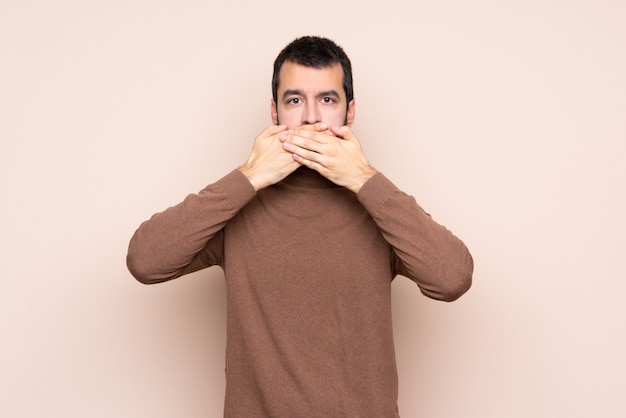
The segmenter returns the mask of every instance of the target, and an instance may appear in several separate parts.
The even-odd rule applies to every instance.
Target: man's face
[[[288,129],[294,129],[302,125],[322,122],[330,126],[352,125],[355,114],[355,101],[351,100],[348,104],[343,87],[343,71],[341,65],[337,64],[331,67],[318,69],[307,67],[291,62],[285,62],[280,69],[279,82],[277,93],[277,103],[272,100],[271,111],[274,124],[286,125]]]

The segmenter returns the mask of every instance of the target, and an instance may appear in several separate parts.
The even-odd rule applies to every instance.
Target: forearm
[[[473,260],[465,244],[447,229],[433,220],[416,202],[414,198],[401,191],[379,172],[363,186],[358,195],[360,201],[364,205],[379,227],[384,237],[393,248],[397,263],[396,268],[397,273],[404,275],[415,281],[426,296],[436,299],[450,301],[455,300],[468,290],[472,283]]]
[[[201,254],[209,242],[224,226],[255,194],[253,187],[237,169],[224,177],[196,194],[189,195],[180,203],[154,215],[148,220],[141,224],[130,241],[127,258],[128,268],[135,278],[143,283],[153,283],[165,281],[219,262],[210,256]]]

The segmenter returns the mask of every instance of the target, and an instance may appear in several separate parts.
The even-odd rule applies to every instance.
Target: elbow
[[[164,279],[158,277],[153,271],[147,263],[143,262],[141,257],[136,257],[130,251],[127,256],[126,261],[127,267],[132,276],[139,282],[146,285],[158,283],[165,281]]]
[[[470,274],[469,276],[459,277],[452,279],[448,279],[444,285],[437,286],[436,288],[421,288],[421,292],[426,296],[432,299],[447,302],[452,302],[458,299],[468,291],[472,283],[472,277]]]
[[[436,282],[439,285],[428,288],[423,288],[422,293],[428,297],[438,300],[447,302],[451,302],[455,301],[465,294],[471,288],[473,277],[473,260],[470,254],[468,253],[463,263],[457,264],[453,266],[449,265],[445,271],[441,272]]]
[[[457,265],[456,268],[452,269],[448,282],[453,284],[449,288],[444,301],[452,302],[458,299],[468,291],[472,284],[474,264],[473,259],[470,253],[467,250],[464,259],[463,257],[463,262]]]
[[[146,285],[160,283],[171,279],[173,275],[164,274],[162,267],[158,265],[158,259],[151,255],[154,251],[144,245],[137,244],[136,233],[131,239],[128,248],[126,259],[126,265],[128,270],[135,279],[139,282]]]
[[[447,287],[444,292],[442,292],[440,300],[447,302],[451,302],[455,301],[465,294],[470,288],[472,284],[472,276],[471,271],[469,274],[465,274],[452,280],[452,284]]]

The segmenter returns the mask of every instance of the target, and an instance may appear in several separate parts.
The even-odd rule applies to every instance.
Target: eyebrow
[[[325,97],[332,96],[330,97],[340,98],[339,94],[336,90],[332,89],[331,90],[327,90],[319,92],[316,97]],[[283,94],[283,99],[287,98],[289,96],[295,95],[300,96],[304,96],[304,94],[302,90],[296,89],[287,89]]]
[[[337,98],[340,98],[340,96],[338,92],[336,90],[332,89],[331,90],[323,91],[318,94],[318,97],[325,97],[329,96]]]

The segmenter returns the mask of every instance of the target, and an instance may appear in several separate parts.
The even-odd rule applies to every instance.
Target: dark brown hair
[[[279,82],[279,76],[282,65],[286,62],[291,62],[308,67],[321,69],[330,67],[336,64],[341,64],[343,71],[343,87],[348,103],[354,98],[351,63],[348,57],[342,48],[329,39],[315,36],[306,36],[297,38],[285,47],[278,55],[274,63],[274,68],[272,80],[272,96],[277,103],[277,93]]]

